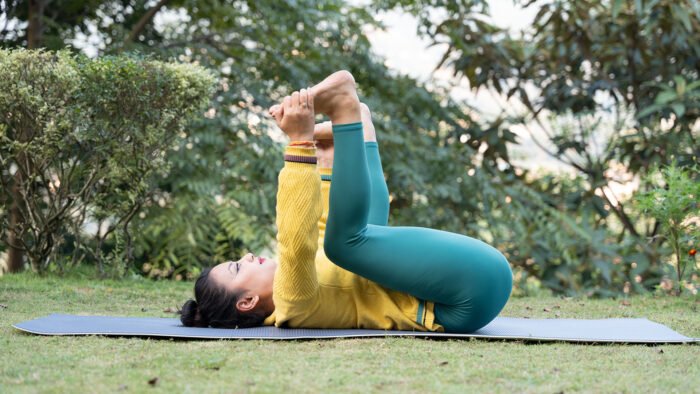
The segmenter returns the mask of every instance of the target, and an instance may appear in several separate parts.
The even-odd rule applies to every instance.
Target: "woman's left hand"
[[[313,95],[306,89],[302,89],[298,92],[293,92],[291,96],[285,97],[281,106],[277,105],[270,108],[269,112],[275,119],[279,127],[287,134],[291,141],[312,141],[314,134],[314,114]]]

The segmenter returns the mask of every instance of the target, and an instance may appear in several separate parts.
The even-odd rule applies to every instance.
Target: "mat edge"
[[[416,334],[403,333],[393,333],[389,331],[385,333],[333,336],[297,336],[283,337],[275,336],[269,337],[252,336],[246,337],[194,336],[185,336],[135,333],[50,333],[33,331],[13,325],[14,328],[20,331],[36,335],[47,336],[105,336],[148,337],[190,339],[225,340],[285,340],[318,339],[359,338],[411,337],[442,338],[469,338],[500,339],[530,341],[562,342],[583,343],[605,343],[636,344],[687,344],[700,343],[700,338],[692,338],[688,337],[688,340],[640,341],[605,340],[596,340],[576,338],[534,337],[529,338],[514,336],[498,336],[478,334],[452,334],[436,335],[433,333],[416,332]]]

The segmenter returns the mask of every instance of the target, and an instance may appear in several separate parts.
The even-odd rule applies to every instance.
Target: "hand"
[[[298,92],[293,92],[291,96],[285,97],[281,106],[277,105],[270,108],[269,112],[275,119],[277,124],[287,135],[291,141],[312,141],[314,129],[314,102],[312,93],[306,89],[302,89]]]

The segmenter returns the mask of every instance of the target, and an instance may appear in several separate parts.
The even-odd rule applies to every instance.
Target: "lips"
[[[262,257],[259,257],[259,264],[260,264],[262,265],[265,261],[266,260]]]

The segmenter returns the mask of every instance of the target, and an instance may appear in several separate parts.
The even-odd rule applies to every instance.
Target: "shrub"
[[[675,256],[675,264],[670,262],[671,266],[675,265],[677,284],[676,295],[681,295],[683,277],[688,264],[694,271],[695,255],[695,250],[700,239],[700,207],[697,200],[700,195],[700,170],[697,165],[683,169],[673,164],[657,169],[644,178],[644,182],[654,187],[649,191],[640,193],[636,196],[640,209],[649,214],[657,220],[661,227],[660,237],[669,243]]]
[[[44,271],[56,258],[67,234],[75,244],[73,251],[93,254],[101,270],[105,259],[101,252],[102,241],[119,229],[120,247],[112,251],[114,261],[131,261],[132,251],[129,223],[148,197],[153,178],[167,171],[164,152],[189,119],[208,101],[213,89],[214,79],[209,72],[196,65],[167,63],[133,55],[111,56],[93,59],[63,51],[0,50],[0,138],[0,178],[4,191],[0,198],[0,211],[8,212],[1,218],[16,248],[24,252],[35,270]],[[89,221],[97,222],[96,246],[88,248],[81,229]]]

